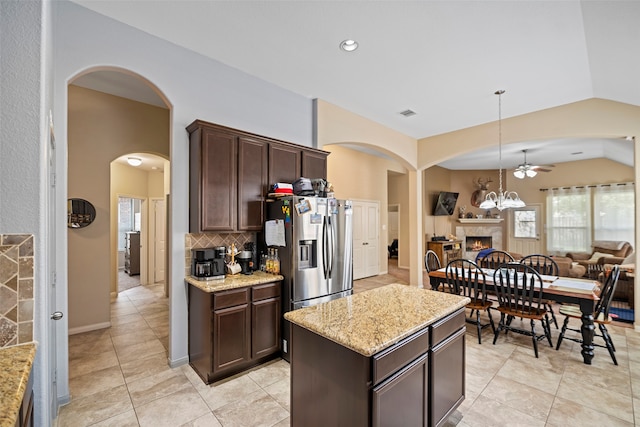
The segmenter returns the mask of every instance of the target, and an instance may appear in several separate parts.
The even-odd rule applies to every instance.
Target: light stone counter
[[[466,305],[471,300],[465,297],[398,284],[391,284],[385,286],[313,306],[285,313],[284,317],[291,322],[367,357],[371,356]]]
[[[255,271],[250,275],[239,274],[233,275],[226,275],[225,279],[205,280],[207,281],[199,280],[190,276],[185,278],[186,282],[200,289],[205,292],[215,292],[251,286],[281,281],[285,278],[281,275],[270,274],[260,271]]]
[[[29,343],[0,349],[0,427],[15,427],[19,411],[24,395],[33,363],[36,353],[36,343]]]

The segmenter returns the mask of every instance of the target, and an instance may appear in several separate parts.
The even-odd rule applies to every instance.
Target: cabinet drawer
[[[249,302],[249,288],[242,288],[226,291],[218,292],[214,294],[214,302],[213,309],[215,310],[242,304],[245,304]]]
[[[427,327],[395,345],[373,356],[373,385],[377,384],[385,378],[392,374],[429,350],[429,333]]]
[[[465,314],[464,307],[458,311],[435,323],[431,327],[431,347],[433,347],[460,329],[465,326]]]
[[[254,286],[252,289],[252,301],[257,301],[265,299],[272,298],[280,296],[281,292],[281,282],[274,283],[270,283],[261,285]]]

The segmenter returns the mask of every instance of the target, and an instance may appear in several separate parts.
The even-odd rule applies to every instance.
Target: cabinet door
[[[269,173],[268,184],[271,185],[278,182],[292,183],[301,176],[301,159],[300,161],[301,152],[299,148],[287,146],[283,144],[274,143],[269,143]]]
[[[425,354],[395,375],[373,389],[372,404],[372,423],[373,427],[382,426],[396,426],[400,427],[411,426],[426,426],[428,414],[428,355]]]
[[[433,348],[431,356],[430,384],[431,406],[430,416],[431,420],[430,426],[438,426],[443,424],[451,413],[458,407],[465,397],[465,329],[463,328],[442,343]]]
[[[236,226],[237,152],[237,144],[236,137],[230,134],[206,128],[203,128],[202,133],[200,167],[201,167],[199,197],[198,212],[200,216],[200,231],[234,231]],[[198,232],[191,228],[190,232]]]
[[[232,369],[239,365],[247,363],[250,359],[250,311],[249,304],[244,304],[214,311],[213,351],[213,372],[217,373],[221,371]]]
[[[263,207],[264,205],[264,196],[267,190],[267,160],[268,146],[267,142],[252,138],[240,137],[238,144],[238,221],[237,229],[241,231],[261,231],[264,215]]]
[[[252,358],[254,359],[269,355],[278,352],[280,348],[280,325],[281,299],[279,297],[258,301],[252,302]]]
[[[326,163],[327,154],[323,153],[319,153],[312,151],[302,150],[301,154],[302,156],[302,176],[312,179],[319,178],[326,179],[327,175],[327,168]]]

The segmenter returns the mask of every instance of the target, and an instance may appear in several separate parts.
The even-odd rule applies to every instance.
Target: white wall
[[[47,232],[49,213],[47,199],[49,194],[51,171],[46,160],[52,145],[48,144],[49,129],[48,115],[52,102],[52,54],[51,41],[52,21],[50,3],[35,0],[28,2],[0,1],[0,108],[0,233],[25,233],[34,235],[35,270],[34,289],[34,339],[39,343],[33,370],[34,384],[35,425],[48,425],[52,416],[48,402],[51,395],[49,383],[50,361],[48,354],[52,346],[47,328],[50,324],[49,313],[50,307],[49,280],[53,267],[48,256],[51,240]],[[64,325],[64,319],[53,326]],[[66,335],[60,341],[66,346]]]
[[[196,118],[312,147],[312,101],[247,75],[213,60],[206,58],[69,2],[55,2],[55,107],[56,121],[61,124],[58,138],[60,142],[59,163],[64,165],[66,153],[66,119],[67,109],[66,88],[69,80],[84,71],[101,67],[118,67],[132,71],[146,78],[161,91],[171,106],[171,210],[170,261],[170,311],[171,321],[169,359],[172,366],[187,362],[187,318],[186,289],[184,285],[184,237],[188,230],[188,139],[185,127]],[[66,246],[60,252],[65,259],[59,263],[62,270],[66,263]],[[67,185],[62,175],[60,185],[63,190]]]

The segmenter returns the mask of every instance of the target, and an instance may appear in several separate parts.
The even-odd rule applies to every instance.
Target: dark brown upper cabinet
[[[301,151],[299,147],[276,144],[270,144],[269,151],[269,183],[272,184],[279,182],[288,183],[292,183],[296,180],[301,177]]]
[[[190,136],[190,215],[190,233],[261,231],[264,219],[264,201],[271,184],[278,182],[287,182],[292,183],[301,176],[309,178],[326,178],[326,160],[328,152],[281,141],[205,122],[198,119],[186,128]]]

